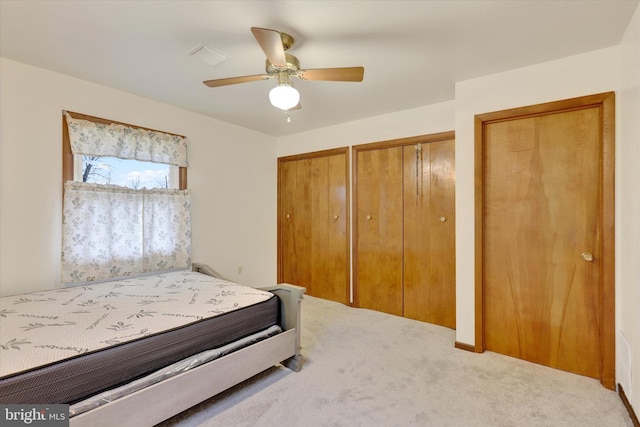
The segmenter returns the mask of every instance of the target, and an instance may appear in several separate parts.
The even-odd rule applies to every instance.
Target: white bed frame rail
[[[70,427],[136,427],[153,426],[277,364],[281,363],[296,372],[301,369],[302,361],[300,342],[300,307],[305,288],[287,284],[281,284],[274,286],[259,288],[274,293],[279,298],[281,315],[280,326],[284,332],[212,361],[109,403],[70,418]],[[216,277],[223,278],[207,265],[193,263],[193,270]]]

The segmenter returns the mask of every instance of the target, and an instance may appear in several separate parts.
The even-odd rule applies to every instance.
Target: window
[[[70,137],[66,117],[69,116],[73,118],[106,125],[117,124],[132,128],[153,131],[153,130],[110,120],[78,113],[66,112],[63,116],[63,183],[69,181],[82,181],[81,176],[83,171],[82,166],[84,162],[83,156],[74,155],[71,146]],[[187,188],[187,170],[186,166],[181,166],[169,165],[170,169],[170,188],[178,188],[184,190]],[[127,160],[144,166],[137,170],[141,172],[146,170],[146,166],[163,165],[167,165],[162,163],[145,162],[136,160]],[[103,183],[96,178],[96,182]],[[115,157],[113,159],[124,160]],[[121,185],[114,182],[113,185]],[[104,158],[107,156],[99,156]]]
[[[62,283],[81,283],[139,274],[154,271],[163,271],[188,268],[191,263],[191,239],[190,192],[186,188],[186,139],[180,136],[83,115],[64,112],[63,117],[63,173],[64,185],[62,263]]]
[[[133,159],[122,159],[114,157],[100,156],[74,155],[74,181],[80,181],[90,183],[109,184],[136,189],[171,188],[179,188],[178,167],[166,164],[140,161]]]

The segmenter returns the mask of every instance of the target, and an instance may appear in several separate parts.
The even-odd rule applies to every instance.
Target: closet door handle
[[[592,254],[589,252],[583,252],[581,255],[581,257],[584,261],[589,262],[593,262],[594,258]]]
[[[333,218],[334,221],[337,221],[339,219],[339,215],[334,215]]]
[[[367,220],[371,220],[372,218],[372,216],[371,215],[367,215],[366,218]]]

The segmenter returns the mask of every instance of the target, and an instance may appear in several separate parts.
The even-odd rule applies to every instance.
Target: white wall
[[[293,135],[278,138],[278,157],[328,149],[429,134],[454,130],[454,118],[455,104],[453,100],[446,102],[360,120]]]
[[[620,45],[621,65],[621,78],[618,96],[618,118],[617,129],[619,140],[616,159],[618,166],[616,202],[618,239],[616,258],[617,275],[620,315],[620,332],[617,351],[618,369],[618,379],[636,412],[640,411],[640,244],[640,226],[637,222],[640,218],[640,118],[640,6],[636,11]]]
[[[457,327],[456,341],[469,344],[475,344],[474,273],[474,115],[489,112],[616,90],[618,86],[619,66],[619,47],[614,47],[559,60],[457,83],[456,89],[456,263],[457,295],[456,299]]]
[[[275,138],[134,95],[6,59],[0,58],[0,294],[5,295],[59,286],[61,239],[61,199],[62,189],[61,166],[61,113],[63,109],[185,135],[189,138],[189,156],[188,185],[192,190],[193,260],[208,263],[225,275],[242,283],[253,284],[273,284],[276,277],[276,144]],[[238,266],[242,266],[242,275],[238,274]]]

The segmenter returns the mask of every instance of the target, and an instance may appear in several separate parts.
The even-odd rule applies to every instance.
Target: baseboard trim
[[[628,400],[624,391],[623,387],[618,383],[618,393],[624,405],[628,412],[633,423],[634,427],[640,427],[640,423],[637,417],[633,408]]]
[[[456,348],[472,352],[476,352],[475,346],[457,341],[455,341],[455,348]]]

